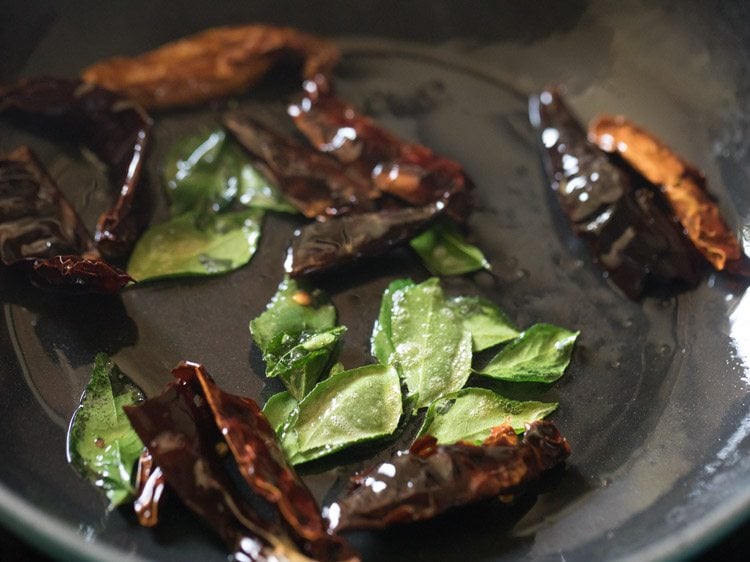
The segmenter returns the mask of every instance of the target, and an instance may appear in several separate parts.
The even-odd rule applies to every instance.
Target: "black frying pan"
[[[338,39],[346,55],[336,74],[338,91],[398,133],[461,161],[478,185],[480,204],[470,223],[495,272],[445,281],[448,292],[479,294],[498,302],[521,326],[543,319],[582,330],[571,372],[553,386],[517,391],[517,397],[561,402],[554,418],[574,447],[566,471],[542,491],[509,508],[491,504],[458,511],[428,523],[351,537],[366,560],[540,560],[657,559],[689,557],[743,522],[750,511],[750,414],[747,398],[750,381],[750,300],[744,285],[720,275],[710,276],[696,289],[678,296],[629,301],[610,288],[570,230],[549,192],[526,114],[526,95],[551,82],[566,84],[572,106],[586,120],[598,112],[621,112],[646,125],[704,170],[729,222],[738,232],[750,229],[750,168],[747,157],[750,116],[750,12],[742,2],[419,2],[149,2],[66,4],[30,1],[4,6],[0,32],[0,78],[4,83],[22,75],[72,75],[101,57],[137,53],[213,25],[256,21],[293,26]],[[65,464],[65,431],[97,351],[107,351],[151,395],[165,384],[170,369],[180,358],[202,361],[226,389],[267,399],[260,359],[248,336],[247,322],[262,310],[281,277],[283,252],[295,222],[274,217],[265,224],[261,249],[247,268],[219,278],[162,282],[126,290],[120,299],[64,299],[38,292],[4,272],[1,279],[4,317],[0,340],[0,409],[4,429],[0,435],[0,521],[56,557],[120,560],[125,555],[163,560],[223,560],[223,547],[199,523],[172,504],[173,517],[155,530],[139,529],[126,511],[106,513],[104,499]],[[369,361],[367,339],[383,288],[395,277],[425,278],[427,274],[408,253],[398,252],[319,281],[333,297],[348,331],[342,361],[350,367]],[[63,142],[0,121],[0,152],[30,143],[90,224],[108,200],[106,177]],[[165,217],[158,167],[172,139],[216,119],[206,108],[160,114],[147,174],[155,221]],[[306,478],[320,500],[330,502],[359,461]],[[290,93],[270,81],[241,102],[270,116],[279,115],[279,98]]]

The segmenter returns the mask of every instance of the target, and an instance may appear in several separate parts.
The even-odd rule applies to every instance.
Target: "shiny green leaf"
[[[424,422],[418,435],[428,434],[436,437],[439,443],[450,444],[461,440],[479,444],[490,435],[491,429],[505,423],[510,424],[517,433],[523,432],[525,424],[544,418],[557,408],[557,403],[546,403],[534,401],[518,401],[506,398],[488,389],[476,388],[466,388],[434,401],[428,408]]]
[[[579,333],[549,324],[536,324],[522,333],[518,338],[511,342],[496,355],[480,373],[494,378],[511,381],[538,382],[550,383],[560,378],[570,362],[574,345]]]
[[[263,212],[255,208],[242,211],[203,215],[195,213],[187,213],[150,228],[142,235],[132,253],[128,266],[128,273],[138,281],[167,277],[220,274],[236,269],[248,263],[256,251],[259,237]]]
[[[71,422],[67,442],[67,454],[69,462],[85,477],[98,487],[104,490],[113,508],[133,497],[134,489],[131,480],[133,469],[143,449],[143,444],[131,426],[123,410],[123,406],[136,404],[144,399],[142,392],[125,377],[116,365],[104,353],[96,356],[92,375]]]
[[[294,213],[295,209],[284,200],[277,190],[252,166],[248,156],[223,130],[219,129],[205,134],[191,136],[180,141],[173,147],[165,165],[165,181],[173,215],[178,215],[188,212],[220,212],[237,209],[242,206]]]
[[[333,359],[338,342],[346,328],[336,326],[336,310],[324,294],[292,279],[286,278],[280,285],[276,293],[262,314],[250,322],[250,330],[253,338],[263,355],[269,378],[278,376],[296,399],[302,399],[314,386]]]
[[[277,433],[281,431],[283,427],[289,423],[298,405],[298,401],[293,397],[289,391],[282,391],[270,397],[263,408],[263,412],[270,424]]]
[[[373,334],[373,348],[378,359],[383,362],[395,365],[406,384],[410,395],[416,397],[417,407],[424,407],[441,396],[459,389],[465,384],[471,369],[472,347],[471,333],[465,329],[461,320],[448,305],[436,277],[417,285],[406,282],[399,285],[392,285],[381,303],[381,313]]]
[[[416,285],[409,279],[398,279],[390,283],[384,292],[381,302],[379,316],[374,325],[371,340],[371,353],[380,363],[387,364],[391,358],[395,351],[391,339],[391,318],[394,302],[394,296],[401,295],[403,289]]]
[[[394,367],[382,365],[370,365],[361,368],[340,372],[319,383],[298,405],[295,422],[281,432],[281,445],[293,465],[319,458],[357,444],[390,436],[397,429],[402,413],[402,400],[399,376]]]
[[[442,221],[411,240],[410,245],[419,256],[429,271],[434,275],[446,276],[462,274],[484,269],[490,270],[490,265],[480,249],[467,242],[459,230],[452,222]]]
[[[282,334],[269,345],[264,357],[267,365],[266,377],[279,377],[295,399],[302,399],[315,385],[330,363],[341,337],[346,330],[342,325],[322,332],[302,332],[296,335]]]
[[[449,299],[448,304],[462,320],[465,327],[472,333],[473,351],[477,352],[516,338],[520,333],[504,313],[494,303],[479,297],[458,297]]]

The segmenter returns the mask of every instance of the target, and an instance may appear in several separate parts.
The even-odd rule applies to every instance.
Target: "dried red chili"
[[[117,197],[113,206],[100,216],[94,238],[101,253],[108,259],[122,257],[129,252],[145,224],[145,213],[136,206],[137,189],[152,125],[152,120],[139,105],[120,95],[77,79],[40,77],[25,79],[0,90],[0,114],[13,114],[42,125],[51,132],[57,132],[84,144],[108,166],[111,179],[117,187]]]
[[[335,216],[354,211],[366,211],[375,209],[372,200],[379,196],[379,192],[370,184],[369,178],[347,170],[337,161],[269,128],[245,112],[230,112],[223,117],[224,124],[246,150],[254,156],[263,171],[281,190],[289,201],[308,218]]]
[[[22,146],[7,156],[0,158],[0,259],[3,264],[25,270],[36,284],[65,290],[69,292],[93,292],[113,294],[133,280],[125,273],[101,260],[88,232],[75,211],[28,147]]]
[[[569,219],[575,232],[588,241],[597,262],[608,274],[609,278],[631,298],[638,298],[649,285],[667,285],[675,283],[692,286],[700,279],[700,257],[676,225],[655,189],[622,163],[617,161],[588,141],[586,131],[565,103],[560,92],[552,89],[530,99],[530,118],[538,133],[550,184],[563,210]]]
[[[355,481],[356,487],[341,500],[328,508],[332,524],[337,531],[365,529],[380,529],[394,524],[429,519],[453,507],[500,495],[515,494],[546,471],[563,462],[570,455],[570,446],[551,421],[539,421],[528,425],[522,441],[516,439],[512,428],[506,427],[497,431],[481,446],[465,443],[438,445],[434,437],[424,436],[418,439],[407,452],[398,452],[387,461],[367,471]]]
[[[333,42],[290,28],[283,28],[261,25],[212,28],[164,45],[154,50],[135,57],[115,57],[98,62],[83,71],[82,76],[85,81],[125,94],[147,108],[163,108],[199,104],[213,99],[242,93],[263,77],[270,68],[283,58],[303,59],[303,76],[310,77],[320,74],[328,75],[340,58],[340,52]]]
[[[714,199],[707,190],[705,176],[695,167],[687,162],[651,133],[621,116],[601,116],[594,120],[589,127],[590,138],[606,151],[616,152],[638,172],[659,188],[671,207],[672,211],[697,249],[717,270],[726,269],[731,272],[750,276],[750,260],[744,255],[740,242],[725,222]]]
[[[323,75],[304,82],[304,93],[299,101],[289,106],[288,111],[298,128],[318,150],[332,155],[349,168],[355,168],[363,177],[368,177],[380,192],[393,195],[412,205],[419,206],[439,202],[443,202],[450,217],[459,222],[465,222],[471,210],[473,184],[459,163],[437,154],[425,146],[400,139],[361,113],[354,107],[332,93],[329,82]]]
[[[235,557],[252,560],[263,560],[286,557],[290,560],[357,561],[357,557],[340,538],[329,535],[312,496],[285,461],[271,428],[256,404],[249,399],[231,395],[219,390],[200,365],[183,361],[172,371],[175,378],[159,396],[125,409],[132,426],[145,444],[169,486],[191,510],[203,518],[223,538]],[[232,451],[236,466],[255,495],[251,500],[231,477],[226,453]],[[265,502],[263,510],[257,509],[258,502]]]

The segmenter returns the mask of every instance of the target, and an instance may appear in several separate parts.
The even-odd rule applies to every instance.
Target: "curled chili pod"
[[[128,274],[100,259],[92,259],[76,255],[62,255],[49,258],[29,260],[19,263],[19,267],[28,271],[33,282],[40,287],[54,289],[69,293],[79,293],[83,294],[94,293],[113,295],[117,293],[124,287],[134,281]]]
[[[73,208],[29,148],[22,146],[6,156],[0,158],[0,258],[3,264],[25,270],[35,284],[60,289],[69,292],[114,294],[132,280],[126,273],[101,260],[88,232]]]
[[[370,469],[355,481],[356,487],[338,502],[329,506],[328,513],[332,526],[338,531],[385,528],[389,525],[429,519],[451,508],[502,495],[516,494],[546,471],[563,462],[570,455],[570,446],[551,421],[537,421],[527,426],[523,439],[519,441],[510,429],[501,429],[480,446],[467,443],[458,443],[451,445],[438,445],[434,437],[428,436],[419,437],[408,451],[398,452],[387,461]]]
[[[30,149],[24,145],[0,159],[0,257],[7,266],[27,258],[44,258],[65,254],[95,253],[91,237],[75,211]]]
[[[460,164],[448,158],[436,154],[430,149],[420,144],[404,141],[386,130],[333,93],[325,76],[304,82],[304,92],[299,101],[289,106],[288,111],[298,128],[318,150],[332,155],[349,168],[358,170],[360,174],[370,179],[379,191],[396,196],[411,205],[420,206],[441,201],[446,205],[446,213],[459,222],[463,222],[468,218],[472,205],[471,191],[474,185]]]
[[[137,189],[152,125],[152,120],[139,105],[120,95],[78,79],[40,77],[25,79],[0,90],[0,114],[14,114],[38,123],[68,138],[72,138],[83,144],[108,166],[111,180],[117,187],[117,197],[111,208],[102,213],[98,221],[94,238],[101,253],[108,259],[122,257],[130,251],[145,223],[146,218],[143,209],[136,208]]]
[[[707,190],[705,176],[694,166],[687,162],[651,133],[621,116],[601,116],[590,123],[589,132],[591,140],[604,150],[617,153],[639,173],[658,187],[686,234],[698,250],[715,269],[750,276],[750,261],[743,252],[740,242],[725,222],[714,199]]]
[[[230,112],[222,118],[225,125],[238,141],[259,163],[265,174],[281,189],[288,201],[307,217],[312,218],[341,215],[355,210],[364,211],[375,209],[372,202],[380,193],[369,183],[369,178],[347,170],[337,161],[269,128],[246,112]]]
[[[321,515],[319,507],[310,492],[296,473],[288,464],[273,429],[256,403],[250,399],[230,394],[221,390],[201,367],[190,364],[181,364],[173,374],[184,379],[192,375],[187,370],[192,370],[197,378],[214,415],[215,422],[225,439],[243,477],[252,490],[277,507],[290,532],[301,540],[304,552],[320,560],[351,560],[354,555],[340,538],[330,535]]]
[[[145,444],[171,490],[194,512],[201,517],[221,536],[236,559],[261,561],[279,559],[302,562],[319,561],[355,561],[359,558],[349,550],[343,540],[328,533],[312,496],[285,461],[270,427],[257,406],[251,400],[228,394],[218,389],[200,365],[183,361],[172,371],[175,378],[159,396],[125,409],[132,426]],[[231,465],[234,461],[252,493],[252,497],[233,479]]]
[[[147,108],[164,108],[198,104],[214,99],[243,93],[262,78],[277,62],[289,58],[304,60],[302,74],[308,78],[318,74],[329,75],[340,57],[340,51],[333,42],[295,29],[260,25],[245,25],[212,28],[164,45],[152,51],[133,57],[116,57],[97,62],[83,71],[82,76],[85,81],[125,94]]]
[[[381,255],[406,242],[424,230],[442,211],[442,203],[418,207],[410,207],[344,216],[305,225],[294,234],[286,267],[288,273],[293,277],[299,277],[351,263],[361,258]]]
[[[544,163],[552,188],[563,211],[568,217],[575,232],[588,241],[596,261],[614,283],[630,298],[637,298],[651,285],[670,285],[674,283],[692,286],[699,282],[701,271],[700,257],[675,223],[654,187],[632,171],[625,163],[613,158],[588,141],[586,131],[565,103],[559,90],[550,89],[530,99],[529,110],[531,122],[538,130]]]

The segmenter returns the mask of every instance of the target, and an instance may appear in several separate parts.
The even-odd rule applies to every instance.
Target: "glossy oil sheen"
[[[745,518],[750,510],[750,299],[744,286],[717,274],[680,296],[629,301],[608,286],[559,211],[542,171],[535,138],[526,116],[526,96],[551,82],[565,82],[571,107],[585,120],[600,112],[621,112],[646,125],[704,171],[731,225],[750,239],[750,171],[747,160],[750,118],[749,17],[741,2],[709,2],[687,6],[680,2],[497,2],[467,7],[465,3],[427,0],[395,4],[330,2],[324,11],[309,3],[264,1],[179,8],[154,2],[60,4],[28,2],[10,8],[3,32],[12,48],[0,64],[0,80],[44,73],[71,75],[102,56],[134,54],[211,25],[253,21],[292,25],[340,39],[346,55],[336,74],[338,92],[404,138],[420,142],[462,163],[477,185],[478,207],[469,224],[494,271],[445,281],[448,295],[475,294],[495,301],[519,327],[543,321],[582,330],[570,371],[554,385],[515,390],[511,398],[560,403],[553,417],[573,447],[566,471],[539,499],[528,498],[511,508],[491,503],[413,527],[351,537],[367,560],[587,560],[625,557],[638,560],[688,555]],[[125,291],[120,299],[65,299],[28,288],[13,274],[2,272],[3,326],[0,338],[0,409],[4,425],[0,440],[0,514],[17,528],[21,512],[8,513],[9,505],[30,507],[36,526],[24,531],[58,556],[66,551],[102,555],[101,546],[156,560],[225,560],[221,543],[191,517],[174,509],[174,520],[153,530],[139,528],[127,512],[106,513],[106,500],[65,463],[65,428],[89,376],[94,354],[107,351],[150,397],[167,384],[170,369],[183,358],[202,362],[225,390],[265,399],[280,386],[264,382],[262,361],[247,332],[247,322],[261,313],[281,280],[284,250],[298,219],[275,216],[267,220],[258,252],[248,266],[222,277],[154,283]],[[347,331],[341,359],[348,369],[369,360],[368,339],[383,289],[398,276],[422,281],[429,275],[409,253],[403,251],[318,280],[332,296]],[[1,123],[0,148],[4,153],[24,141],[30,143],[90,227],[110,199],[105,171],[92,166],[72,147]],[[170,112],[158,118],[146,177],[154,197],[154,220],[167,218],[159,168],[173,140],[216,123],[209,109]],[[362,459],[349,459],[351,464],[305,477],[319,499],[330,503]],[[241,104],[280,120],[279,86],[267,85]],[[65,548],[49,542],[53,533]]]

